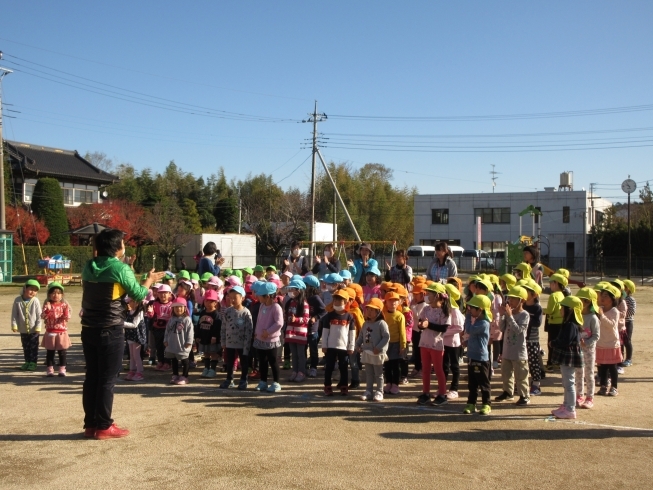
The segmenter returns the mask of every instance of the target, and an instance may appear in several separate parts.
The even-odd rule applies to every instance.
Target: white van
[[[454,259],[459,258],[462,256],[464,249],[464,247],[452,245],[454,246],[449,246],[449,248],[451,251],[454,257]]]
[[[435,246],[430,246],[412,245],[407,250],[407,257],[433,257],[435,254]]]

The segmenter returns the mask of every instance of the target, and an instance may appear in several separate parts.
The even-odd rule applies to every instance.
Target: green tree
[[[238,231],[238,206],[237,199],[230,197],[226,197],[217,201],[214,210],[214,218],[217,230],[223,233],[234,233]]]
[[[63,192],[57,180],[53,178],[42,178],[37,181],[35,186],[33,195],[32,208],[37,217],[43,221],[50,232],[50,236],[47,245],[70,246],[70,235],[66,234],[69,229],[63,199]]]
[[[196,205],[194,201],[190,199],[184,199],[182,203],[181,209],[183,213],[186,226],[186,231],[191,234],[198,234],[202,232],[202,224],[200,220],[200,216],[197,209]]]

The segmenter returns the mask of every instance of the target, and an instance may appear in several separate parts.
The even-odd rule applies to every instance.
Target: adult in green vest
[[[86,264],[82,274],[83,293],[81,318],[82,328],[81,338],[86,364],[86,376],[83,386],[84,436],[88,438],[107,439],[127,436],[129,431],[118,427],[111,418],[115,383],[121,368],[124,345],[124,324],[126,316],[125,295],[138,302],[143,300],[152,284],[161,280],[165,273],[150,271],[143,285],[138,283],[130,266],[122,261],[125,255],[124,232],[114,229],[106,229],[99,233],[94,240],[96,256]]]

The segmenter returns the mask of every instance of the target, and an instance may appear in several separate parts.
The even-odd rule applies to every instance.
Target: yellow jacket
[[[560,291],[556,291],[550,295],[546,308],[543,312],[547,317],[549,324],[553,324],[555,325],[562,324],[564,320],[562,310],[560,303],[564,298],[564,294]]]
[[[405,349],[407,344],[405,322],[405,318],[402,312],[396,309],[394,312],[389,312],[384,309],[383,313],[385,321],[388,325],[390,336],[389,342],[394,343],[399,342],[401,349]]]

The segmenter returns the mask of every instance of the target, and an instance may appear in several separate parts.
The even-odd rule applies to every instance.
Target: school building
[[[466,249],[477,249],[477,218],[481,217],[481,249],[490,252],[499,252],[505,249],[507,242],[515,242],[521,235],[541,237],[541,253],[563,266],[579,268],[583,255],[583,233],[590,233],[592,225],[600,222],[607,208],[611,206],[611,202],[583,190],[574,190],[569,184],[558,188],[550,187],[541,191],[506,193],[444,194],[416,195],[414,199],[414,245],[433,245],[441,240],[453,245],[459,245]],[[520,213],[530,205],[542,212],[541,216],[535,215],[527,214],[522,217],[520,234]],[[586,242],[589,246],[590,240],[589,235]]]

